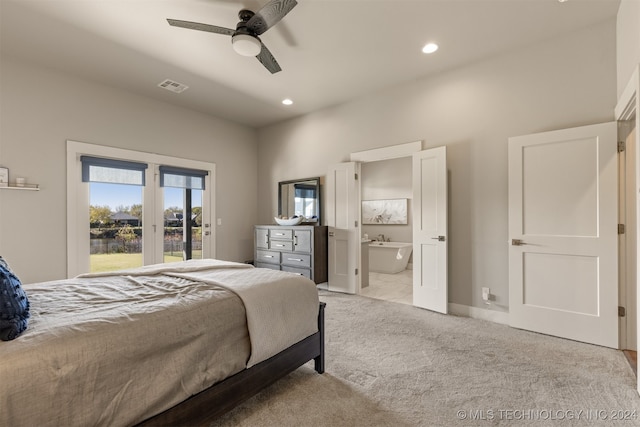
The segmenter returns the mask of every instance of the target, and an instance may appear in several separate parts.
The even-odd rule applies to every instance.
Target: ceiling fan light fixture
[[[232,45],[234,50],[239,54],[243,56],[256,56],[260,53],[262,46],[260,40],[256,37],[246,34],[237,34],[232,36]]]

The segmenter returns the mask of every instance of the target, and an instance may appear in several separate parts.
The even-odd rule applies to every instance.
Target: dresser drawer
[[[289,240],[270,240],[269,245],[269,249],[277,250],[292,251],[293,249],[293,241]]]
[[[294,253],[283,253],[281,257],[281,263],[284,265],[294,266],[306,268],[311,268],[311,257],[310,255]]]
[[[307,278],[311,278],[311,270],[309,269],[298,268],[284,265],[282,265],[282,271],[290,272],[293,273],[301,275]]]
[[[264,268],[276,270],[280,270],[280,265],[278,264],[273,264],[258,262],[256,262],[255,265],[256,268]]]
[[[293,230],[291,229],[270,229],[269,231],[269,235],[271,239],[281,239],[285,240],[289,239],[289,240],[293,239]]]
[[[257,250],[256,253],[256,262],[268,263],[272,263],[279,264],[280,262],[280,253],[275,251]]]

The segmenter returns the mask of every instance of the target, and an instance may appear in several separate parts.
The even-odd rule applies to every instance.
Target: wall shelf
[[[20,190],[35,191],[39,191],[39,188],[40,189],[38,184],[25,184],[21,186],[19,186],[14,183],[9,183],[9,185],[7,186],[0,186],[0,190]]]

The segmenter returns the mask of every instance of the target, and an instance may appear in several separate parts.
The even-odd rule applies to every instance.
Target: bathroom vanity
[[[254,233],[254,258],[255,266],[261,268],[268,268],[292,272],[308,277],[317,284],[327,282],[328,278],[328,268],[327,263],[328,255],[327,226],[303,225],[292,226],[270,225],[256,225]]]

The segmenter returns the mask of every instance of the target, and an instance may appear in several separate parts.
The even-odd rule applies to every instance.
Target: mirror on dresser
[[[278,182],[278,216],[283,217],[304,216],[306,220],[302,223],[321,225],[320,181],[320,177],[302,179],[285,181]]]

